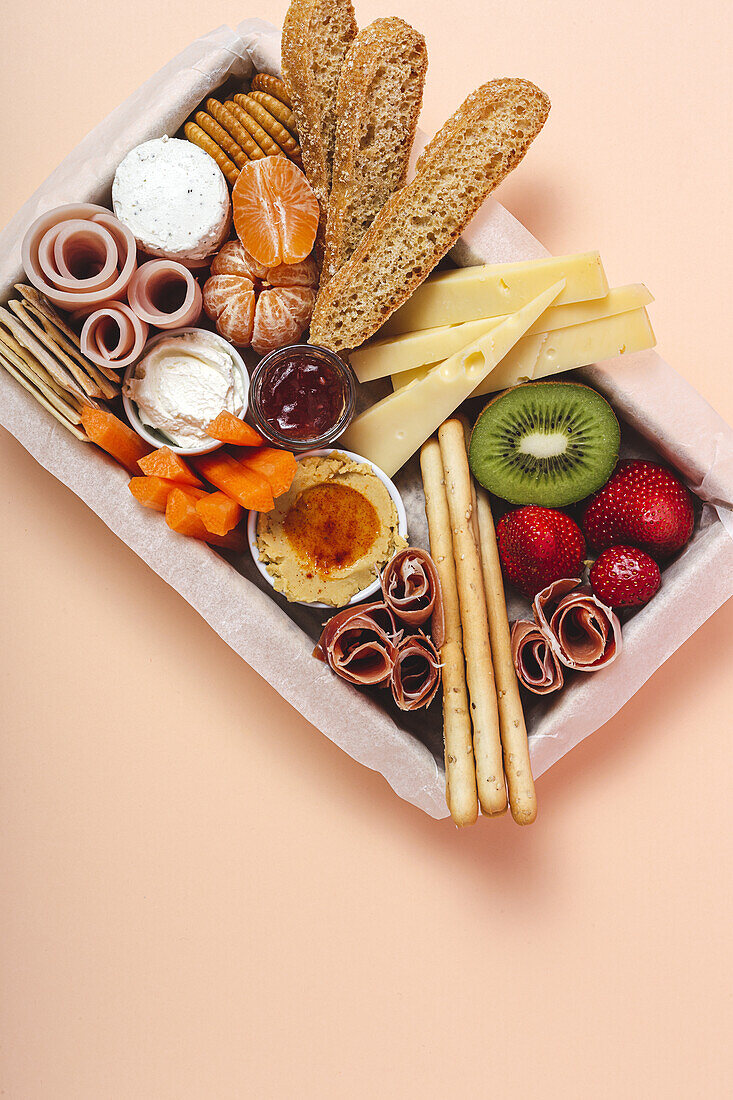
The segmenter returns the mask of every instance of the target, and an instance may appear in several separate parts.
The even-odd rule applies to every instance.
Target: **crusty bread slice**
[[[421,283],[450,248],[490,192],[517,166],[546,121],[550,107],[549,99],[539,88],[525,80],[508,78],[488,82],[472,93],[429,143],[418,161],[415,178],[389,198],[352,256],[319,292],[310,328],[310,342],[336,351],[356,348],[369,338]]]
[[[428,60],[424,36],[396,16],[377,20],[358,33],[347,54],[341,71],[337,100],[337,123],[332,180],[325,237],[322,283],[327,281],[352,254],[376,215],[393,192],[404,184],[421,105]]]
[[[292,0],[284,20],[281,42],[282,72],[289,87],[301,145],[304,170],[321,206],[322,230],[325,224],[331,181],[337,117],[336,106],[339,77],[346,53],[357,32],[352,0]]]

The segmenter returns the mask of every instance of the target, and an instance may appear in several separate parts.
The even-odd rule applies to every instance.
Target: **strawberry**
[[[661,582],[661,576],[658,564],[645,552],[635,547],[625,546],[615,546],[603,551],[590,570],[590,582],[594,593],[602,602],[614,608],[639,607],[648,602],[657,591]]]
[[[501,517],[497,526],[498,547],[503,570],[508,580],[530,598],[554,581],[565,577],[580,577],[585,553],[585,540],[577,524],[561,511],[529,504]]]
[[[678,551],[689,539],[693,531],[694,514],[691,493],[667,468],[645,461],[627,461],[619,463],[616,471],[603,488],[590,500],[581,517],[581,526],[590,545],[601,550],[618,543],[633,544],[656,558],[664,558]]]

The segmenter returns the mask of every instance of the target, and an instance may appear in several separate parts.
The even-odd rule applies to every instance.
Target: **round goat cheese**
[[[140,249],[150,255],[194,264],[205,260],[219,248],[228,235],[230,223],[230,198],[226,180],[216,163],[207,153],[186,140],[164,137],[148,141],[131,150],[118,166],[112,188],[113,209],[116,217],[131,230]]]

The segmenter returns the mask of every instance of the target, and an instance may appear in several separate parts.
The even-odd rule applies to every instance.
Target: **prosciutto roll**
[[[511,635],[511,647],[514,666],[518,678],[521,684],[534,694],[545,695],[559,690],[564,685],[564,676],[562,666],[555,653],[549,638],[534,622],[519,620],[513,624]]]
[[[84,322],[80,337],[81,350],[91,361],[114,370],[123,369],[138,358],[144,349],[148,333],[148,325],[138,317],[128,305],[120,302],[107,302],[104,306],[89,314]]]
[[[390,681],[393,697],[398,707],[404,711],[411,711],[429,706],[436,694],[441,682],[441,668],[439,655],[434,644],[430,638],[422,634],[404,636],[398,642]]]
[[[443,644],[445,628],[440,582],[436,567],[430,555],[422,549],[408,547],[395,554],[382,573],[381,583],[385,602],[402,622],[413,628],[424,625],[432,615],[431,634],[438,649]]]
[[[533,605],[533,611],[539,628],[551,641],[555,654],[566,667],[583,672],[591,672],[611,664],[622,651],[622,635],[620,622],[614,612],[589,591],[579,588],[580,580],[570,578],[558,580],[536,595]]]
[[[124,295],[137,265],[137,251],[134,236],[111,212],[100,206],[85,203],[61,206],[40,216],[30,227],[23,240],[21,250],[23,266],[30,282],[58,306],[70,310],[96,306],[111,299],[119,299]]]
[[[164,330],[194,325],[202,312],[202,289],[188,268],[173,260],[159,259],[144,262],[134,274],[128,288],[128,303],[139,318],[148,324]]]
[[[396,646],[402,636],[391,610],[383,603],[375,603],[362,606],[349,607],[334,615],[325,626],[313,655],[327,662],[333,671],[351,683],[367,686],[385,685],[390,682],[397,654]]]

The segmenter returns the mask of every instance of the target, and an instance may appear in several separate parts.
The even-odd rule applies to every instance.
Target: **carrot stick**
[[[193,461],[194,468],[216,487],[244,508],[264,512],[269,511],[275,506],[270,482],[261,474],[246,467],[230,455],[221,451],[217,451],[195,457]]]
[[[114,458],[133,475],[139,474],[138,462],[151,451],[150,446],[128,426],[106,409],[83,406],[81,413],[81,419],[85,432],[92,441]]]
[[[517,824],[531,824],[537,816],[537,801],[530,760],[525,720],[511,651],[510,634],[504,589],[492,513],[488,495],[480,486],[477,490],[477,515],[482,551],[481,557],[494,671],[497,689],[501,737],[511,812]]]
[[[243,420],[228,411],[224,410],[206,426],[206,432],[212,438],[227,444],[249,447],[259,446],[264,442],[259,433]]]
[[[203,496],[196,504],[196,509],[207,530],[213,534],[223,536],[227,534],[236,527],[242,516],[242,507],[221,491]]]
[[[168,497],[165,516],[168,526],[176,532],[223,548],[243,550],[247,542],[241,533],[233,533],[220,537],[208,531],[196,509],[198,499],[189,490],[178,486],[172,490]]]
[[[150,477],[136,476],[131,479],[129,483],[130,492],[142,505],[160,512],[165,512],[168,495],[177,484],[173,481],[155,476]]]
[[[140,462],[140,468],[145,475],[161,477],[182,484],[202,488],[202,483],[196,476],[184,459],[178,454],[164,446],[145,456]]]
[[[242,453],[237,459],[248,469],[265,477],[271,486],[273,497],[277,498],[287,492],[291,485],[297,469],[297,464],[294,456],[291,452],[272,447],[264,446],[254,450]]]

